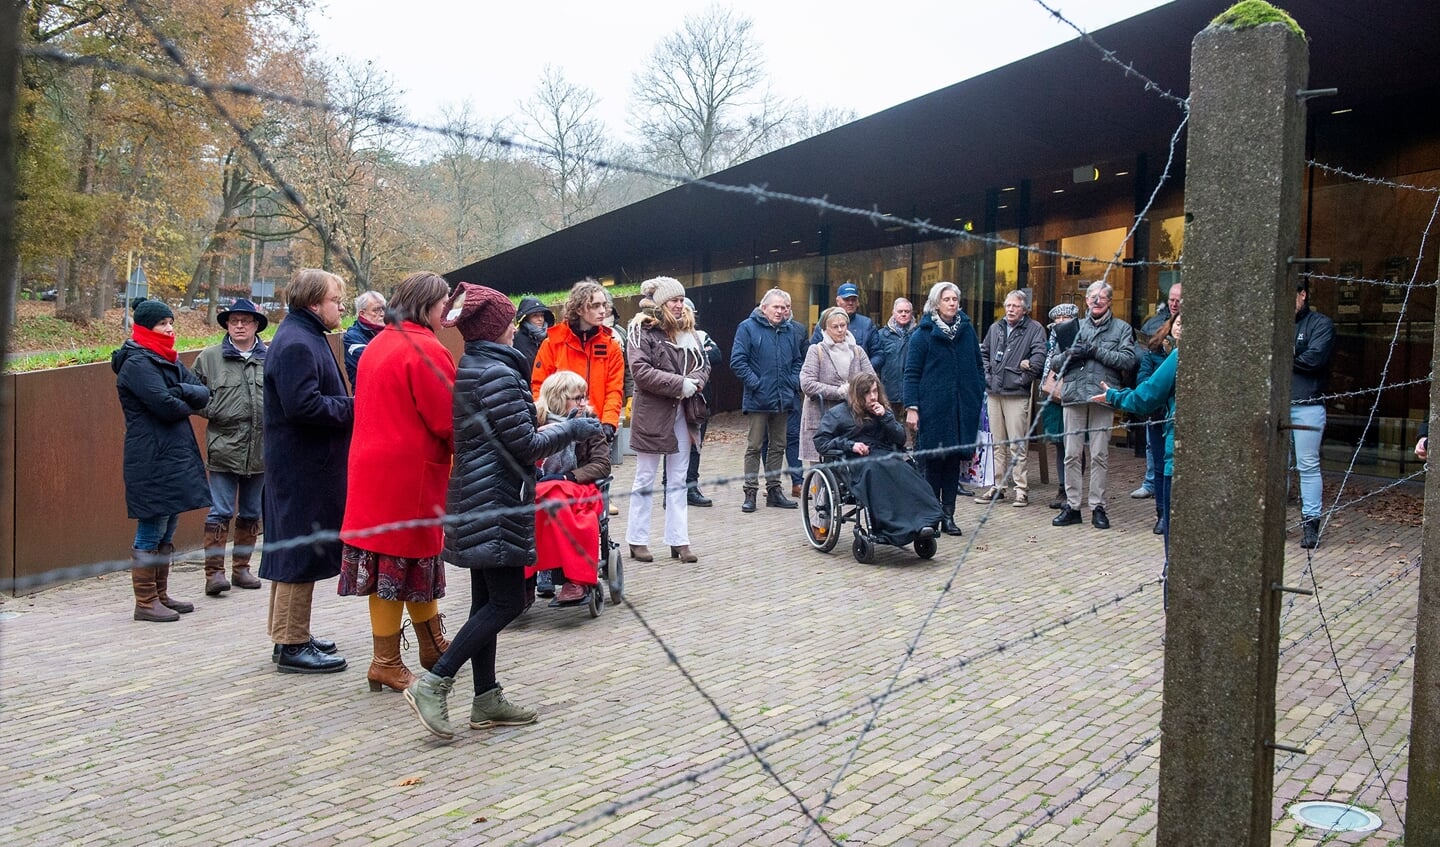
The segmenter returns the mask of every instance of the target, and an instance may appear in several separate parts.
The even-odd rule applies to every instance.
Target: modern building
[[[1138,326],[1182,275],[1185,147],[1180,99],[1189,92],[1190,41],[1229,3],[1218,0],[1178,0],[1081,38],[710,176],[708,182],[793,196],[799,201],[687,184],[449,273],[512,292],[558,290],[587,275],[623,284],[662,274],[680,278],[698,305],[702,325],[724,344],[766,288],[783,287],[794,297],[797,317],[813,323],[844,280],[861,286],[863,311],[883,322],[896,295],[922,302],[930,283],[957,282],[980,331],[998,317],[1005,294],[1018,287],[1031,289],[1037,318],[1059,301],[1081,302],[1084,283],[1104,276],[1115,286],[1115,311]],[[1420,382],[1382,392],[1378,420],[1368,427],[1356,471],[1396,477],[1420,468],[1409,449],[1427,410],[1440,231],[1429,231],[1440,188],[1440,67],[1430,57],[1440,29],[1440,5],[1430,0],[1394,0],[1376,8],[1343,0],[1293,0],[1284,3],[1310,41],[1310,87],[1338,92],[1309,100],[1309,160],[1303,212],[1304,254],[1330,261],[1312,265],[1312,306],[1335,318],[1339,336],[1330,391],[1344,393],[1386,383]],[[1325,458],[1347,466],[1369,416],[1372,394],[1336,398],[1329,405]],[[721,377],[719,408],[738,408],[739,384]]]

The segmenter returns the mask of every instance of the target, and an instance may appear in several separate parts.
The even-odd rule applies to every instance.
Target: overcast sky
[[[531,96],[546,63],[558,66],[568,80],[590,87],[600,97],[600,116],[616,133],[624,133],[631,79],[661,38],[679,28],[686,15],[703,10],[712,0],[625,0],[607,5],[560,0],[497,3],[468,0],[329,0],[310,18],[324,54],[374,61],[405,91],[403,102],[410,119],[437,123],[439,106],[469,101],[480,118],[491,120],[518,113],[518,102]],[[753,19],[775,92],[784,97],[801,99],[814,110],[830,106],[854,109],[862,117],[1078,37],[1072,29],[1054,20],[1032,0],[900,0],[852,6],[781,0],[734,0],[726,5]],[[1156,0],[1048,0],[1077,25],[1092,31],[1162,4]]]

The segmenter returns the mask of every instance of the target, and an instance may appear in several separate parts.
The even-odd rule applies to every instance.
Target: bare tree
[[[607,147],[606,132],[603,122],[595,114],[599,99],[592,90],[567,81],[560,69],[547,64],[534,96],[521,105],[526,120],[521,129],[522,138],[545,149],[531,157],[545,174],[545,190],[553,209],[550,219],[559,224],[552,229],[565,228],[590,216],[609,173],[594,161],[606,157]]]
[[[659,42],[646,67],[635,76],[632,93],[633,128],[643,139],[656,166],[677,170],[697,178],[747,159],[764,150],[768,140],[791,118],[792,106],[769,93],[760,45],[752,33],[753,21],[714,4],[702,12],[686,18],[680,29]]]

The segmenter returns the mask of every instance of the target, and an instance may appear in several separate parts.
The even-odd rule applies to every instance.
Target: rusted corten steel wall
[[[6,452],[10,455],[3,478],[4,512],[11,520],[0,522],[5,560],[0,576],[11,589],[16,579],[25,580],[52,573],[61,580],[74,568],[113,561],[115,570],[126,566],[136,524],[126,516],[123,477],[124,422],[115,387],[115,376],[108,362],[9,375],[13,388],[13,423],[8,427]],[[184,513],[175,540],[177,551],[201,546],[205,510]],[[193,417],[197,438],[204,444],[204,419]],[[182,353],[182,361],[191,365],[198,352]]]

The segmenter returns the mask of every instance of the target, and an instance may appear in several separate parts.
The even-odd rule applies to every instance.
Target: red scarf
[[[142,347],[155,353],[172,363],[177,361],[178,355],[175,349],[175,337],[154,331],[135,323],[133,327],[132,340]]]

